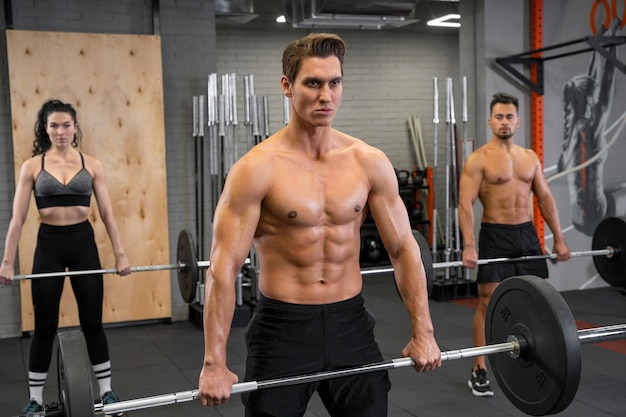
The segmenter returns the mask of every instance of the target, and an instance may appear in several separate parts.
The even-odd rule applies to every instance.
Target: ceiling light
[[[281,16],[276,17],[276,19],[275,19],[277,23],[286,23],[286,17],[283,15],[279,15]]]
[[[451,22],[448,20],[455,19],[460,19],[460,14],[450,14],[428,21],[427,24],[428,26],[451,27],[459,27],[461,26],[460,22]]]

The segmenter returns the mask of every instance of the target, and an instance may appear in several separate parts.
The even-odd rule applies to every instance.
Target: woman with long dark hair
[[[34,195],[41,222],[38,233],[32,273],[49,273],[70,270],[95,270],[101,267],[93,229],[88,217],[92,193],[96,200],[100,216],[105,226],[115,254],[117,274],[124,275],[130,274],[130,265],[123,249],[105,180],[105,171],[100,161],[79,151],[82,133],[78,125],[76,111],[71,105],[57,100],[49,100],[39,110],[36,124],[33,156],[24,162],[20,170],[13,203],[13,211],[6,238],[4,255],[0,269],[0,284],[11,284],[14,277],[17,248],[30,203],[31,193]],[[59,306],[65,277],[33,279],[32,287],[35,327],[30,349],[29,370],[29,402],[23,410],[25,414],[42,411],[44,386],[52,356],[53,343],[58,327]],[[85,339],[90,359],[99,384],[99,392],[104,404],[119,401],[111,385],[111,367],[106,336],[102,326],[103,274],[71,276],[71,284],[78,306],[80,323]]]

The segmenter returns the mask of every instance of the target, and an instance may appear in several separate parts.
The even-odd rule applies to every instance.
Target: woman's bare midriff
[[[40,209],[39,213],[42,223],[54,226],[64,226],[82,223],[88,219],[89,207],[79,206],[70,206],[66,207],[58,206],[56,207],[51,207]]]

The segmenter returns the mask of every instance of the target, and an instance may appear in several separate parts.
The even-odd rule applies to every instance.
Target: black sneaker
[[[102,402],[104,405],[109,404],[115,403],[120,401],[115,391],[107,391],[102,397]],[[110,414],[110,416],[114,416],[119,417],[123,416],[125,414],[123,412],[119,412],[121,413]]]
[[[481,397],[493,396],[494,393],[490,386],[490,382],[488,378],[487,371],[479,366],[477,370],[472,372],[470,379],[468,381],[468,386],[471,388],[473,395]]]
[[[32,414],[37,412],[41,412],[43,411],[43,407],[34,399],[30,399],[29,403],[23,408],[22,413],[28,415],[28,414]]]

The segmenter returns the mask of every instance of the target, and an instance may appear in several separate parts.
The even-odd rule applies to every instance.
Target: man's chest
[[[333,224],[344,224],[360,218],[367,202],[369,191],[368,183],[363,177],[344,173],[340,170],[330,169],[324,171],[302,169],[289,172],[285,172],[275,179],[273,185],[263,203],[262,211],[280,221],[286,221],[304,225],[312,225],[324,223]]]

